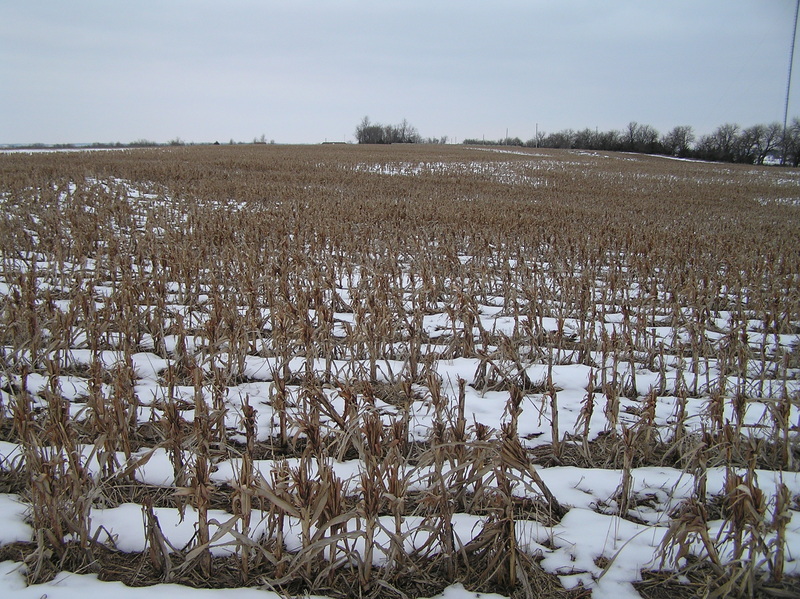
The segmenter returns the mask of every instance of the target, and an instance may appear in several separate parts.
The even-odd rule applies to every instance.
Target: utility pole
[[[792,41],[789,64],[787,83],[785,104],[783,126],[783,148],[781,164],[785,166],[787,154],[787,132],[788,110],[792,75],[794,51],[795,47],[798,18],[798,12],[800,12],[800,0],[797,0],[794,21]]]

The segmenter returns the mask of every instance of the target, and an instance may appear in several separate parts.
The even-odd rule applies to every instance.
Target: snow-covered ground
[[[175,584],[158,584],[146,587],[129,587],[119,582],[105,582],[98,580],[97,575],[77,574],[64,572],[58,575],[50,582],[32,585],[27,585],[24,574],[25,566],[12,562],[1,562],[0,567],[0,588],[4,599],[86,599],[88,595],[111,596],[120,599],[153,599],[161,597],[168,597],[176,599],[285,599],[284,595],[261,589],[238,588],[234,589],[198,589]],[[463,585],[457,584],[449,587],[431,599],[503,599],[500,595],[488,593],[476,593],[465,590]],[[317,595],[303,595],[309,599],[326,599]]]

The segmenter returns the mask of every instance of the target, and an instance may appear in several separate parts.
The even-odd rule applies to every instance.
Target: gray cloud
[[[703,133],[729,120],[743,125],[781,120],[794,4],[778,0],[671,2],[559,0],[479,2],[336,2],[176,1],[121,3],[44,1],[0,4],[0,114],[0,143],[30,142],[129,141],[143,136],[161,141],[177,136],[195,141],[249,139],[262,133],[281,142],[308,142],[351,136],[356,123],[365,114],[383,123],[408,119],[425,135],[500,137],[506,131],[524,138],[532,136],[536,125],[548,131],[569,127],[621,128],[632,119],[663,129],[686,123]]]

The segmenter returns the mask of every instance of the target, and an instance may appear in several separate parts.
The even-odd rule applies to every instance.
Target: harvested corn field
[[[0,558],[2,571],[52,594],[51,580],[61,570],[139,585],[174,582],[197,587],[255,587],[264,593],[417,598],[466,589],[512,597],[636,597],[797,593],[800,577],[800,170],[722,165],[625,154],[396,145],[383,147],[220,146],[76,153],[0,154]]]

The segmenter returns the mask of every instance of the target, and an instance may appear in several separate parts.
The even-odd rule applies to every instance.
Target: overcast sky
[[[551,132],[566,128],[623,129],[629,121],[650,124],[663,133],[675,125],[690,125],[701,135],[728,121],[748,126],[782,120],[795,6],[794,0],[498,0],[488,1],[384,0],[142,0],[134,1],[85,0],[0,0],[0,143],[128,142],[143,138],[164,142],[177,137],[187,141],[250,141],[255,137],[300,143],[352,139],[356,125],[366,114],[374,121],[393,125],[405,118],[425,136],[501,138],[507,132],[528,140],[538,130]],[[789,116],[800,116],[800,60],[797,56]]]

